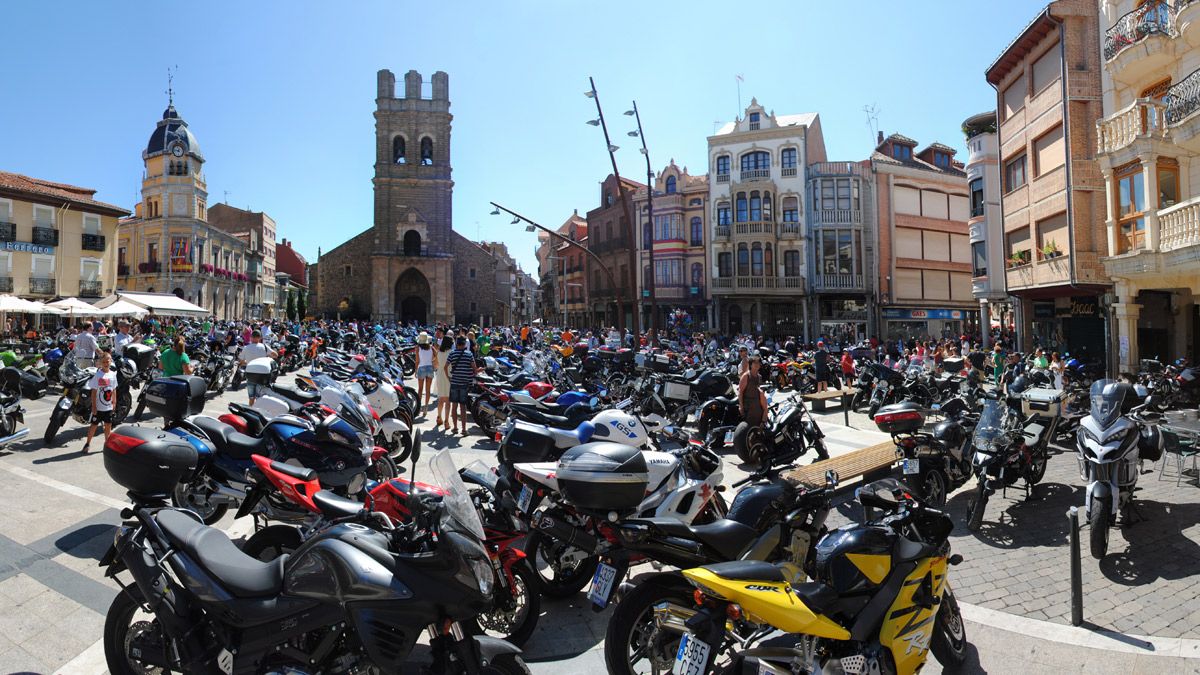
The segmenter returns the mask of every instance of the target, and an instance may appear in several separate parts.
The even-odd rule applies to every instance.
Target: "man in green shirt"
[[[176,340],[171,348],[163,352],[160,356],[160,362],[164,377],[177,375],[192,374],[192,369],[189,358],[184,349],[184,342],[182,338]]]
[[[204,335],[210,335],[212,327],[212,322],[206,316],[201,326],[201,330]]]
[[[480,356],[486,356],[490,351],[490,343],[491,341],[490,336],[485,329],[477,338],[476,342]]]

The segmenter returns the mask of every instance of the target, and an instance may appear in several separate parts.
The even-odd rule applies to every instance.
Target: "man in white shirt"
[[[127,321],[121,320],[118,325],[118,332],[113,338],[113,355],[119,357],[123,357],[124,348],[134,340],[129,332],[130,327]]]
[[[76,335],[74,345],[73,356],[76,360],[76,364],[81,368],[87,368],[93,366],[98,349],[98,344],[92,332],[92,326],[90,322],[85,322],[82,332]]]
[[[266,357],[277,358],[277,352],[269,348],[262,343],[262,334],[258,329],[251,333],[251,343],[244,346],[241,351],[239,358],[243,366],[255,359]],[[253,406],[257,397],[266,391],[266,386],[247,382],[247,389],[249,405]]]

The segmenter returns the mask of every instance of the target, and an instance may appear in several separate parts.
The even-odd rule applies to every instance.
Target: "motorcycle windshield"
[[[973,447],[986,450],[991,442],[999,437],[1003,432],[1003,405],[1001,401],[992,399],[985,399],[984,405],[981,411],[980,416],[973,435]]]
[[[464,532],[473,534],[481,542],[484,538],[484,530],[466,487],[458,473],[448,450],[444,449],[435,454],[429,463],[434,483],[445,491],[442,501],[447,514]]]
[[[1126,392],[1124,387],[1117,386],[1117,381],[1110,379],[1102,379],[1093,383],[1090,389],[1090,415],[1101,428],[1106,428],[1112,425],[1120,415],[1124,396]]]

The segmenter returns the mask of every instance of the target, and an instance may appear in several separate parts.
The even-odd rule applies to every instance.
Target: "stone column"
[[[1137,372],[1139,357],[1137,338],[1137,327],[1141,304],[1127,302],[1119,302],[1112,305],[1115,323],[1113,334],[1116,343],[1119,366],[1119,372]],[[1130,297],[1122,294],[1122,300]],[[1122,348],[1127,345],[1127,349]]]
[[[1109,255],[1115,255],[1119,252],[1117,226],[1113,203],[1117,188],[1114,179],[1114,172],[1110,169],[1102,170],[1106,192],[1105,204],[1106,214],[1105,220]]]
[[[985,351],[990,348],[990,322],[989,303],[985,300],[980,301],[980,320],[979,327],[981,339],[981,348]]]
[[[1157,175],[1157,156],[1153,154],[1139,155],[1142,165],[1145,203],[1143,205],[1146,224],[1146,240],[1142,243],[1146,250],[1157,251],[1159,247],[1160,235],[1160,227],[1157,213],[1159,198]]]

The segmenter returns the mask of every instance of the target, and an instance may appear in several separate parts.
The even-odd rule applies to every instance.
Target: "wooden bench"
[[[787,479],[807,486],[823,486],[825,482],[825,472],[831,469],[837,473],[841,483],[850,479],[865,476],[890,469],[892,465],[899,461],[899,456],[895,445],[891,440],[866,447],[822,461],[800,467],[785,475]]]
[[[823,392],[817,392],[802,395],[802,398],[811,403],[810,407],[813,412],[824,412],[827,404],[831,400],[841,405],[843,395],[849,398],[854,396],[859,391],[855,388],[851,387],[844,390],[838,389],[829,389]]]

